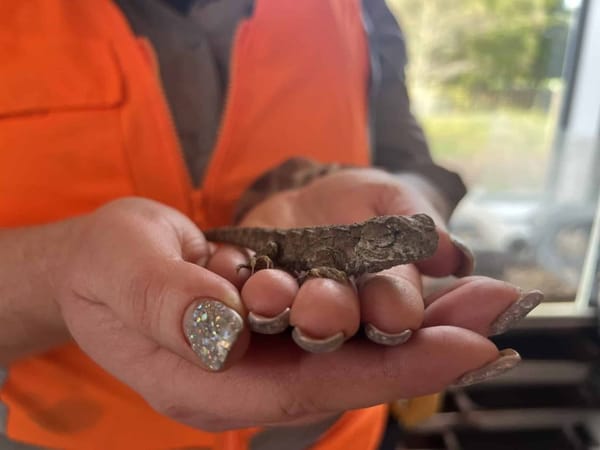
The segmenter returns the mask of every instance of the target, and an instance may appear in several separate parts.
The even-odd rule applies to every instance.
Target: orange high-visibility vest
[[[132,195],[148,197],[172,206],[192,217],[201,228],[230,222],[235,201],[256,177],[280,162],[294,156],[359,165],[368,165],[367,108],[368,54],[360,13],[360,0],[256,0],[253,16],[240,24],[235,40],[228,98],[218,141],[201,190],[190,183],[161,87],[151,46],[134,35],[118,8],[108,0],[32,0],[0,3],[0,226],[8,227],[49,222],[88,212],[115,198]],[[192,448],[243,449],[256,429],[213,434],[191,429],[156,413],[138,395],[97,366],[73,344],[13,363],[0,398],[9,407],[8,435],[15,439],[49,447],[79,449]],[[375,449],[383,426],[384,406],[348,412],[320,439],[315,449]]]

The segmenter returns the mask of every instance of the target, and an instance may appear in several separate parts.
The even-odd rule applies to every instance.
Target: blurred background
[[[441,412],[425,421],[407,419],[388,448],[407,449],[495,450],[500,449],[600,449],[600,377],[597,312],[599,277],[600,213],[598,202],[600,180],[600,0],[386,0],[403,28],[409,53],[408,80],[414,112],[424,127],[436,161],[461,173],[470,190],[452,218],[451,229],[476,252],[476,272],[507,280],[527,290],[537,288],[545,292],[545,302],[517,329],[495,340],[499,346],[517,348],[527,361],[515,371],[483,385],[450,391],[439,398]]]
[[[504,277],[527,287],[540,287],[554,300],[571,299],[575,296],[586,251],[600,183],[600,158],[598,148],[600,97],[600,22],[593,15],[596,1],[560,0],[387,0],[405,31],[409,55],[408,79],[416,114],[422,122],[437,160],[462,174],[471,191],[456,213],[452,225],[457,234],[484,256],[478,259],[480,272]]]

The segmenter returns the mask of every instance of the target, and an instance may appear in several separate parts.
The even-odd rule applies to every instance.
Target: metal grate
[[[442,410],[432,418],[415,428],[405,431],[396,443],[395,450],[600,450],[600,348],[595,328],[582,330],[531,330],[510,334],[496,340],[501,348],[510,347],[518,349],[524,357],[524,362],[515,370],[488,382],[460,389],[451,390],[446,393]]]

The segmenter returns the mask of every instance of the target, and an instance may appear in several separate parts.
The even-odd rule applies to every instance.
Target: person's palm
[[[206,260],[209,249],[201,233],[181,214],[157,204],[135,199],[119,201],[80,221],[80,232],[74,233],[69,262],[58,282],[62,287],[57,294],[65,320],[76,341],[96,362],[137,391],[160,412],[191,426],[213,431],[260,425],[283,425],[318,420],[330,414],[441,390],[465,373],[500,358],[497,348],[485,337],[496,317],[520,296],[516,289],[493,280],[463,279],[462,284],[425,301],[430,303],[423,313],[423,300],[420,294],[420,276],[414,266],[396,268],[362,283],[357,292],[352,285],[321,279],[310,279],[299,288],[293,276],[278,270],[261,270],[246,281],[237,277],[234,266],[245,254],[232,248],[218,250],[203,269],[191,261]],[[207,301],[217,301],[236,311],[244,321],[244,329],[232,345],[222,372],[212,373],[185,340],[183,325],[185,315]],[[307,189],[293,205],[283,196],[275,196],[246,216],[247,223],[277,226],[292,226],[337,221],[354,221],[382,211],[369,209],[367,199],[355,198],[345,215],[343,206],[331,208],[337,216],[327,216],[327,205],[318,205],[324,194]],[[286,332],[269,337],[248,332],[247,310],[258,304],[271,305],[282,299],[293,304],[292,324],[318,336],[341,326],[348,339],[344,345],[331,353],[315,354],[299,349]],[[415,332],[404,345],[387,347],[353,336],[361,320],[376,322],[381,328],[407,326]],[[270,220],[259,211],[293,210],[307,201],[307,207],[296,209],[296,219]],[[300,211],[313,209],[311,215],[302,219]],[[358,188],[362,181],[354,177]]]
[[[358,222],[378,215],[395,214],[409,215],[421,212],[429,214],[439,221],[438,214],[422,194],[400,178],[376,169],[345,169],[317,179],[305,187],[275,194],[252,209],[242,220],[240,225],[270,226],[286,228],[291,227]]]
[[[247,278],[238,274],[235,267],[247,258],[246,253],[226,246],[220,248],[207,267],[229,279],[242,290],[242,299],[248,310],[264,317],[274,317],[287,307],[291,308],[290,324],[312,338],[323,339],[341,330],[347,340],[341,348],[326,354],[310,354],[297,348],[286,332],[271,337],[253,333],[248,353],[227,372],[240,375],[268,369],[270,379],[287,380],[283,383],[291,392],[280,392],[286,400],[285,416],[302,418],[319,417],[319,413],[333,412],[439,391],[463,372],[482,366],[498,357],[498,349],[486,338],[496,318],[521,296],[518,289],[500,281],[479,277],[463,278],[442,292],[423,298],[421,288],[421,273],[448,275],[463,270],[467,256],[453,241],[446,231],[440,217],[424,195],[396,177],[374,169],[348,169],[322,177],[301,188],[275,194],[256,206],[243,217],[240,225],[284,228],[357,222],[378,215],[428,213],[439,223],[440,244],[435,257],[418,265],[400,266],[356,280],[356,286],[321,278],[310,279],[299,287],[293,276],[280,270],[261,270]],[[410,329],[412,337],[403,345],[383,346],[354,335],[361,323],[368,323],[391,335]]]

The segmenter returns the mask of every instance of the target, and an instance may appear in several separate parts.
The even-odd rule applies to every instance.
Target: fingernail
[[[205,300],[198,303],[187,311],[184,321],[184,329],[185,335],[193,350],[200,358],[204,365],[214,371],[220,370],[223,366],[232,347],[243,328],[243,319],[236,311],[226,306],[222,302],[214,300]]]
[[[452,384],[452,387],[462,387],[472,385],[500,375],[514,368],[521,360],[520,356],[514,349],[506,349],[499,352],[500,356],[495,360],[488,364],[478,369],[465,373]]]
[[[364,330],[367,337],[372,341],[378,344],[390,346],[398,345],[406,342],[413,334],[412,330],[407,329],[399,333],[393,334],[384,332],[380,330],[372,324],[369,323],[364,326]]]
[[[248,320],[251,330],[263,334],[277,334],[282,332],[289,326],[290,308],[288,307],[279,314],[273,317],[268,317],[257,314],[251,311],[248,316]]]
[[[339,348],[344,343],[345,339],[344,333],[340,331],[336,334],[327,338],[320,339],[307,336],[297,327],[295,327],[292,332],[292,337],[298,346],[307,351],[314,353],[324,353],[333,351]]]
[[[461,261],[458,267],[454,272],[453,275],[457,277],[463,277],[471,275],[474,271],[475,265],[475,259],[473,253],[468,246],[457,237],[452,235],[450,240],[457,250],[458,249],[461,255]]]
[[[503,333],[525,317],[530,312],[542,302],[544,295],[540,290],[534,290],[523,295],[507,309],[497,317],[490,327],[490,336],[497,335]]]

